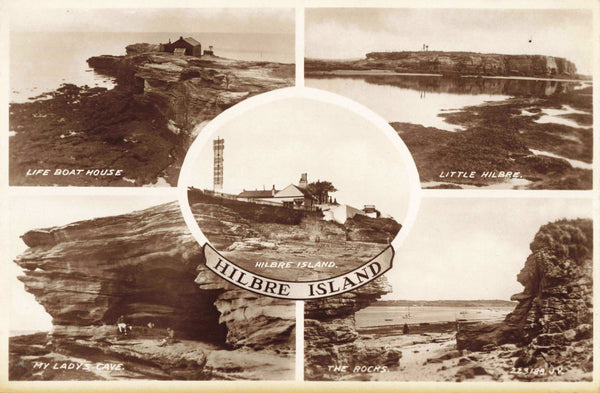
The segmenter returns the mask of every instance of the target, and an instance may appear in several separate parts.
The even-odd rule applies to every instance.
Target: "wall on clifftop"
[[[25,275],[19,278],[26,288],[53,318],[54,335],[58,337],[93,339],[115,334],[115,324],[118,317],[123,314],[130,323],[141,327],[152,321],[157,328],[172,327],[179,338],[195,339],[235,347],[244,346],[263,348],[272,345],[282,345],[292,349],[295,324],[295,302],[262,297],[232,286],[211,272],[205,267],[200,247],[187,228],[177,203],[170,203],[123,215],[93,219],[53,228],[28,231],[21,239],[30,247],[14,261],[25,270]]]

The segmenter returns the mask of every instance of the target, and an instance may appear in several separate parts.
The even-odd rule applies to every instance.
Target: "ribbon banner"
[[[206,242],[203,249],[207,267],[222,278],[237,286],[259,294],[271,297],[294,300],[307,300],[327,297],[351,291],[375,279],[391,269],[394,251],[391,245],[384,249],[381,253],[361,266],[347,273],[326,279],[311,281],[288,281],[269,278],[243,269],[227,259]]]

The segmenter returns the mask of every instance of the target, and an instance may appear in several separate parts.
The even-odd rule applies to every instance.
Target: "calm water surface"
[[[479,105],[487,101],[501,101],[513,96],[530,96],[541,97],[553,95],[579,87],[583,83],[524,79],[459,77],[452,78],[439,76],[418,75],[354,75],[352,76],[339,76],[309,77],[305,79],[306,86],[330,91],[350,98],[368,107],[380,115],[388,122],[405,122],[452,131],[461,131],[461,127],[446,122],[438,114],[448,111],[455,111],[466,106]]]
[[[410,324],[422,323],[447,322],[455,321],[458,319],[472,319],[491,320],[502,319],[515,308],[513,307],[500,307],[478,308],[456,307],[437,307],[433,306],[413,307],[399,307],[388,306],[384,307],[368,307],[355,313],[356,327],[361,328],[375,326],[396,325],[405,323]]]
[[[125,46],[135,43],[148,43],[157,44],[177,40],[181,34],[172,32],[158,33],[88,33],[74,32],[16,33],[10,34],[10,102],[22,102],[46,92],[53,91],[63,83],[105,87],[111,88],[114,84],[112,78],[97,74],[88,67],[86,60],[90,57],[104,54],[113,55],[125,55]],[[235,59],[257,61],[268,61],[290,63],[294,63],[294,36],[277,34],[240,34],[218,33],[187,33],[186,36],[191,36],[200,41],[204,49],[213,44],[215,55]]]

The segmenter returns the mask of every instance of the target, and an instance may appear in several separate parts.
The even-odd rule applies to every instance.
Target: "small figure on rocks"
[[[174,335],[174,330],[170,328],[167,328],[167,336],[164,338],[160,340],[159,345],[161,347],[169,344],[173,344],[175,342]]]
[[[123,335],[126,336],[132,331],[132,327],[125,322],[125,319],[123,315],[122,315],[117,319],[117,323],[118,333]]]
[[[403,327],[403,334],[409,334],[409,327],[407,323],[405,323]]]

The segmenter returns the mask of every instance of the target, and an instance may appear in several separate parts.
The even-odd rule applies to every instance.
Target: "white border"
[[[0,391],[8,391],[134,391],[189,391],[200,388],[202,392],[215,391],[254,391],[263,393],[267,390],[281,391],[285,390],[321,392],[326,389],[330,392],[369,391],[472,391],[514,392],[531,391],[541,392],[556,391],[590,391],[598,389],[600,369],[599,345],[600,329],[599,295],[600,271],[600,247],[598,221],[600,214],[600,168],[599,159],[600,137],[598,127],[600,123],[599,102],[594,99],[594,178],[593,191],[479,190],[424,190],[422,197],[451,198],[473,197],[488,198],[592,198],[594,205],[594,280],[595,317],[594,360],[594,382],[512,382],[508,383],[486,382],[470,382],[466,383],[442,382],[338,382],[334,383],[314,382],[307,383],[255,381],[188,381],[57,381],[29,382],[7,381],[7,366],[8,354],[6,329],[2,330],[0,345],[2,365],[0,372]],[[0,29],[0,49],[7,56],[8,39],[8,10],[15,7],[30,8],[132,8],[142,7],[171,8],[187,7],[198,8],[253,8],[268,7],[283,8],[296,7],[297,11],[304,13],[305,7],[451,8],[528,9],[556,9],[577,8],[594,10],[594,35],[592,40],[594,59],[594,97],[598,97],[600,90],[598,83],[600,58],[599,0],[549,0],[545,1],[531,0],[507,1],[503,2],[487,0],[426,0],[419,2],[407,0],[281,0],[276,2],[265,0],[223,0],[219,2],[210,2],[206,0],[173,0],[167,4],[161,0],[93,0],[84,2],[79,0],[63,0],[51,2],[7,0],[0,5],[2,11]],[[4,90],[0,94],[5,104],[0,116],[4,129],[0,131],[3,169],[0,174],[2,213],[11,207],[7,205],[7,193],[14,195],[39,195],[41,200],[46,195],[64,195],[68,204],[68,195],[127,195],[134,196],[173,193],[174,189],[83,187],[8,187],[8,92],[7,88],[8,62],[5,56],[0,60]],[[296,32],[304,30],[303,21],[296,20]],[[6,328],[9,316],[4,311],[1,326]],[[296,48],[305,49],[296,34]],[[4,306],[7,301],[6,288],[0,302]],[[6,237],[6,220],[2,220],[3,233]],[[13,262],[2,258],[2,264]],[[304,59],[297,52],[296,58]],[[5,237],[1,244],[8,243]]]

